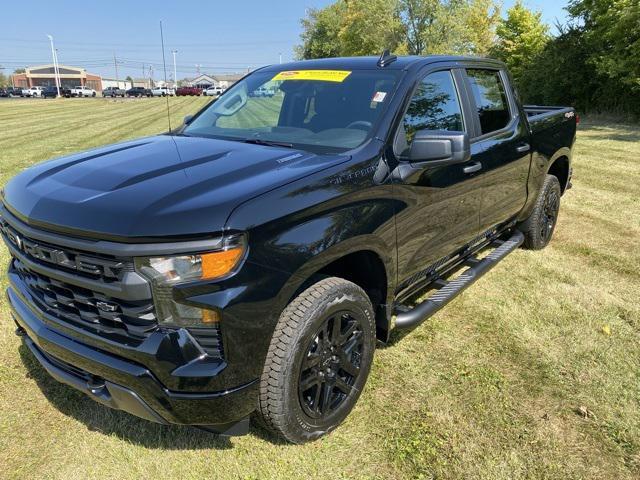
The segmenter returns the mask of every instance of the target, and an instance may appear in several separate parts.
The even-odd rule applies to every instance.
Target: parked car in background
[[[202,95],[202,89],[195,87],[188,87],[184,86],[186,87],[179,87],[176,91],[176,95],[179,96],[198,96]]]
[[[126,96],[131,97],[142,97],[144,96],[149,97],[152,95],[151,90],[147,89],[143,87],[133,87],[126,91]]]
[[[126,93],[127,92],[123,89],[118,88],[120,87],[108,87],[102,91],[102,96],[105,97],[109,97],[113,98],[118,97],[125,97]]]
[[[56,98],[58,95],[58,88],[55,86],[48,86],[43,88],[41,95],[44,98]],[[62,87],[60,90],[60,94],[62,95]]]
[[[0,88],[0,97],[3,98],[9,97],[9,94],[5,88]]]
[[[219,86],[212,86],[203,91],[203,95],[208,96],[217,96],[221,95],[224,91],[224,88],[223,88]]]
[[[12,97],[23,97],[22,88],[18,87],[8,87],[7,90],[8,95]]]
[[[38,86],[34,86],[29,88],[25,90],[23,90],[23,94],[28,97],[33,97],[33,98],[37,97],[41,97],[42,93],[43,87]]]
[[[71,96],[76,97],[95,97],[97,92],[93,89],[89,88],[85,86],[76,86],[72,88],[71,89]]]
[[[176,92],[175,93],[175,89],[167,87],[153,87],[155,88],[151,89],[152,96],[175,96]]]

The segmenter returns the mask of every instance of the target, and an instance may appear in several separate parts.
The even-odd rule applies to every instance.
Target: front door
[[[396,216],[399,286],[399,291],[417,281],[429,266],[467,244],[479,233],[479,215],[483,185],[475,167],[475,159],[483,152],[483,143],[477,142],[472,144],[472,158],[467,163],[430,167],[426,161],[414,175],[394,184],[394,196],[399,202],[398,212]],[[435,130],[466,131],[472,137],[476,126],[468,121],[474,114],[462,94],[464,78],[461,71],[447,69],[427,73],[414,91],[396,135],[394,143],[394,153],[401,161],[407,154],[415,132],[422,129]]]

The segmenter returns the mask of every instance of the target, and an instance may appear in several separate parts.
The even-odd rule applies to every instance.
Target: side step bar
[[[396,329],[412,329],[433,315],[469,286],[480,278],[510,253],[517,249],[524,242],[524,235],[517,229],[507,241],[496,240],[488,246],[496,248],[481,260],[473,257],[468,259],[465,263],[469,268],[452,281],[438,280],[433,283],[442,285],[434,294],[410,310],[403,311],[398,308],[395,325]]]

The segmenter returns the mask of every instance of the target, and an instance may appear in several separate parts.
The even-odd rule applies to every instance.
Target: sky
[[[176,68],[178,78],[192,77],[199,73],[240,73],[263,65],[294,60],[293,47],[299,43],[300,21],[307,9],[327,6],[332,0],[211,1],[207,2],[154,1],[140,0],[133,2],[114,0],[104,2],[52,1],[30,0],[27,7],[4,9],[0,19],[0,63],[1,73],[10,74],[16,68],[51,62],[51,48],[47,35],[53,36],[60,64],[83,67],[90,72],[111,78],[115,77],[114,55],[118,66],[118,78],[150,76],[157,80],[164,79],[159,23],[163,22],[167,71],[168,79],[173,77],[173,50],[176,50]],[[525,0],[526,6],[542,11],[544,21],[551,25],[565,18],[567,0]],[[504,0],[504,8],[511,6],[515,0]]]

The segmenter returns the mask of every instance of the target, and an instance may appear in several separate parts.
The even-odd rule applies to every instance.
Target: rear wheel
[[[547,175],[530,216],[517,227],[524,233],[525,238],[523,246],[528,249],[538,250],[547,246],[551,239],[557,222],[560,204],[561,190],[559,180],[554,175]]]
[[[259,412],[263,424],[270,430],[293,443],[302,443],[317,439],[337,427],[353,409],[369,374],[375,347],[375,318],[370,300],[362,289],[351,282],[335,277],[331,277],[320,281],[305,290],[289,304],[280,317],[272,338],[260,383]]]

